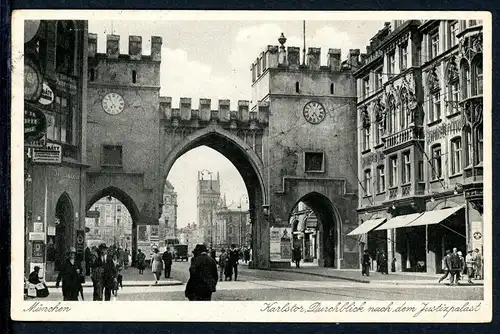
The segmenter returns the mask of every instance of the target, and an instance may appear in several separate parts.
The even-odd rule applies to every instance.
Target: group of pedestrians
[[[220,276],[220,280],[228,281],[232,281],[233,273],[235,282],[238,277],[238,265],[240,257],[240,250],[236,249],[236,244],[231,244],[230,248],[226,253],[226,249],[222,249],[218,260]],[[212,256],[214,259],[215,260],[214,256]]]
[[[467,275],[469,285],[473,283],[473,279],[482,279],[482,257],[478,249],[468,251],[466,256],[464,259],[462,252],[457,250],[458,249],[454,247],[452,251],[446,249],[446,255],[443,260],[443,265],[444,275],[437,281],[440,283],[450,275],[450,285],[458,285],[460,280],[462,279],[462,275]]]
[[[378,249],[375,257],[376,263],[376,271],[381,273],[382,274],[388,275],[388,260],[386,255],[384,251],[380,251]],[[370,276],[370,270],[372,266],[372,259],[370,255],[368,250],[365,250],[362,259],[362,276]]]

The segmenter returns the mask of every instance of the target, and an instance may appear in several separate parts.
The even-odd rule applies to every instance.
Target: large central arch
[[[248,144],[235,135],[219,126],[214,125],[210,125],[187,136],[172,149],[167,152],[162,168],[163,184],[165,182],[169,172],[177,159],[187,152],[199,146],[207,146],[217,151],[227,158],[236,168],[240,173],[245,184],[249,199],[249,209],[252,226],[252,249],[258,249],[256,239],[260,237],[261,233],[260,224],[263,218],[261,209],[263,205],[268,203],[264,173],[264,169],[262,161]],[[258,265],[264,266],[269,260],[253,252],[253,261]]]

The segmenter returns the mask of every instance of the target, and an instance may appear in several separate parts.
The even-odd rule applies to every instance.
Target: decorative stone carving
[[[456,56],[454,55],[452,55],[449,61],[448,70],[448,81],[451,82],[457,80],[458,80],[459,76],[457,63]]]
[[[429,90],[432,92],[440,89],[439,80],[436,67],[434,67],[429,71],[428,80]]]
[[[363,128],[367,129],[368,128],[370,127],[370,117],[369,115],[367,106],[366,105],[361,108],[361,121]]]

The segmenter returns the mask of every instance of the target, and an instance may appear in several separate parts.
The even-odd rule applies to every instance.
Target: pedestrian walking
[[[112,260],[114,265],[116,269],[117,275],[116,280],[113,285],[112,293],[116,298],[118,290],[118,289],[123,287],[122,284],[122,276],[121,272],[123,267],[119,259],[118,254],[113,254]]]
[[[475,251],[476,255],[475,260],[475,277],[477,280],[481,280],[483,277],[483,259],[481,254],[478,248],[476,248]]]
[[[296,245],[293,250],[292,253],[293,259],[295,263],[296,267],[296,268],[300,268],[300,263],[302,255],[301,253],[302,253],[299,245]]]
[[[379,261],[378,259],[379,271],[383,274],[388,274],[388,262],[387,257],[384,251],[382,249],[379,254]]]
[[[155,278],[155,284],[158,284],[158,280],[160,280],[162,271],[163,271],[163,264],[162,255],[159,254],[159,250],[156,246],[153,250],[153,253],[151,259],[151,266],[152,272]]]
[[[233,280],[232,279],[233,274],[234,272],[234,279],[236,282],[238,275],[238,268],[239,254],[239,250],[237,249],[235,244],[231,244],[231,245],[228,256],[229,256],[228,262],[228,266],[229,270],[228,269],[229,277],[229,281]]]
[[[461,251],[458,251],[457,253],[459,257],[460,261],[460,269],[458,273],[458,279],[457,284],[458,282],[458,281],[462,279],[462,277],[466,272],[465,257],[464,259],[463,255]]]
[[[210,301],[214,291],[215,293],[218,279],[218,274],[216,262],[212,257],[208,255],[208,250],[204,244],[198,244],[193,252],[194,256],[191,260],[191,265],[189,269],[190,277],[186,287],[185,294],[189,300],[200,301]]]
[[[145,267],[146,267],[145,260],[146,257],[144,253],[139,249],[137,252],[136,259],[137,263],[137,267],[139,271],[139,274],[143,274]]]
[[[442,261],[442,268],[444,272],[442,277],[438,280],[438,283],[440,283],[444,280],[451,274],[451,270],[452,266],[451,265],[451,261],[450,256],[451,258],[451,252],[450,250],[446,250],[446,254]]]
[[[90,276],[91,271],[92,253],[89,247],[87,246],[84,252],[84,256],[85,266],[86,276]]]
[[[458,284],[460,277],[461,265],[461,261],[459,255],[457,251],[457,248],[453,248],[453,250],[451,254],[450,253],[449,261],[448,265],[450,269],[450,285]]]
[[[472,284],[473,283],[472,279],[474,278],[474,274],[475,256],[472,250],[469,250],[467,255],[466,256],[465,261],[466,265],[466,269],[468,278],[468,283]]]
[[[112,251],[111,249],[108,255],[108,249],[105,243],[99,246],[100,253],[95,265],[95,268],[97,272],[96,281],[94,288],[94,300],[98,300],[101,301],[103,296],[105,301],[110,301],[112,292],[117,284],[117,269],[114,261],[111,255]]]
[[[166,251],[163,253],[162,258],[164,262],[165,268],[165,278],[170,278],[172,263],[173,262],[172,258],[172,254],[170,250],[170,247],[167,247]]]
[[[224,280],[223,279],[223,274],[225,277],[224,281],[225,279],[226,281],[228,277],[225,275],[226,271],[225,270],[227,266],[228,260],[228,255],[223,247],[221,250],[221,253],[219,257],[219,261],[220,277],[220,281]]]
[[[246,247],[244,251],[245,264],[249,262],[250,260],[250,248],[248,247]]]
[[[58,275],[56,282],[56,288],[60,288],[59,287],[62,280],[62,286],[63,300],[68,301],[78,301],[78,294],[81,288],[82,284],[82,280],[81,276],[83,275],[81,265],[76,259],[76,251],[75,247],[71,247],[68,251],[68,257],[63,262]]]
[[[364,253],[362,260],[362,276],[369,276],[369,273],[371,265],[371,259],[368,250],[365,250]]]

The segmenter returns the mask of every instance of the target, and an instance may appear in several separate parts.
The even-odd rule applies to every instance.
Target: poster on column
[[[476,249],[482,250],[483,243],[483,239],[482,222],[480,221],[473,221],[470,223],[471,227],[471,234],[472,238],[471,239],[472,245],[471,249]]]
[[[270,260],[276,262],[287,262],[291,261],[291,257],[292,253],[291,248],[291,232],[290,228],[276,227],[270,227]]]

